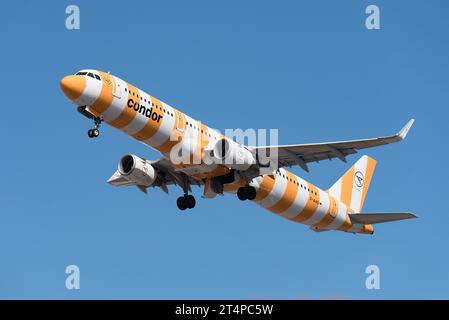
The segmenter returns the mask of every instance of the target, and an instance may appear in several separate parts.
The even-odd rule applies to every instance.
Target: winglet
[[[415,121],[415,119],[411,119],[400,131],[397,135],[400,140],[404,140],[406,137],[409,131],[413,125]]]

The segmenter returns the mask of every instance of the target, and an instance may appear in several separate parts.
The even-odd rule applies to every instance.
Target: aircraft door
[[[120,80],[117,79],[113,76],[111,76],[111,77],[113,84],[113,93],[112,93],[115,98],[120,99],[121,97],[121,92],[123,88],[123,85]]]

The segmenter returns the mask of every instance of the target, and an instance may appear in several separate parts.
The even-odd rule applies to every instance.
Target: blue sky
[[[448,1],[288,1],[127,1],[75,1],[81,11],[81,30],[69,31],[65,28],[67,2],[6,1],[0,13],[3,124],[0,128],[2,144],[0,202],[0,298],[120,298],[157,299],[161,298],[312,299],[340,298],[344,299],[449,298],[449,258],[447,254],[449,215],[446,202],[447,168],[447,125],[449,97]],[[420,219],[376,226],[375,236],[354,235],[336,232],[314,233],[304,226],[286,221],[250,203],[243,203],[230,195],[214,200],[200,199],[201,190],[195,189],[197,208],[181,215],[174,203],[182,190],[171,188],[170,196],[153,189],[147,197],[134,188],[115,188],[105,183],[125,152],[156,160],[159,153],[104,125],[100,139],[90,140],[85,133],[92,123],[78,114],[60,90],[59,79],[82,68],[95,68],[113,73],[215,128],[278,128],[280,144],[317,142],[380,136],[394,133],[413,116],[417,121],[405,143],[365,151],[379,161],[365,204],[364,211],[413,211]],[[326,189],[351,166],[336,160],[312,164],[309,175],[297,168],[292,171]],[[365,9],[370,3],[380,6],[382,30],[369,32],[365,27]],[[365,289],[365,266],[377,264],[381,271],[381,289],[372,291]],[[77,264],[81,271],[81,290],[65,289],[65,266]],[[351,156],[351,164],[359,158]]]

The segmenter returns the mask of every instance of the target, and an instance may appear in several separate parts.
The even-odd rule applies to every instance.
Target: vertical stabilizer
[[[362,208],[373,174],[377,161],[365,155],[358,160],[329,190],[328,191],[331,195],[338,199],[355,212],[357,213],[361,212]]]

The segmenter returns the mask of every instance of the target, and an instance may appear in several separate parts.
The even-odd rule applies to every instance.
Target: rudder
[[[338,199],[355,212],[360,214],[371,181],[376,164],[376,160],[365,155],[360,158],[332,187],[328,190],[329,194]]]

